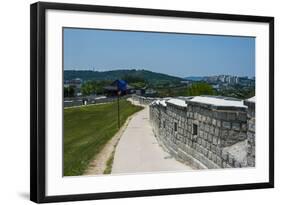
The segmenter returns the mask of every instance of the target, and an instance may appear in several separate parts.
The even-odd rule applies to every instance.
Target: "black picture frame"
[[[30,103],[30,194],[30,200],[39,203],[84,200],[91,200],[115,198],[148,196],[208,192],[253,189],[270,188],[274,188],[274,17],[256,16],[196,12],[148,9],[89,5],[75,4],[55,3],[39,2],[31,5],[30,10]],[[45,76],[46,70],[45,65],[46,61],[45,56],[45,41],[46,11],[47,9],[74,11],[131,14],[152,16],[175,17],[185,18],[206,19],[226,20],[233,21],[260,22],[269,24],[269,105],[269,181],[261,183],[254,183],[234,185],[208,186],[200,187],[163,189],[153,190],[128,191],[120,192],[97,193],[69,195],[51,196],[46,196],[46,164],[46,156],[45,152],[46,140],[45,136],[46,130],[45,124],[46,102],[45,89],[46,91]]]

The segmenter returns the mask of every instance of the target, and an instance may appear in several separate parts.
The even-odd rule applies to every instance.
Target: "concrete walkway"
[[[118,144],[116,148],[112,170],[111,174],[124,173],[132,173],[162,171],[170,171],[189,170],[193,168],[179,162],[173,158],[166,152],[159,145],[152,131],[152,128],[149,122],[149,109],[147,105],[143,110],[139,112],[132,118],[123,134],[122,135]]]

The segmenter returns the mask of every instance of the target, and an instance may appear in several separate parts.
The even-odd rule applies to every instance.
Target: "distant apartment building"
[[[238,84],[244,86],[254,86],[255,84],[255,78],[251,78],[251,79],[246,76],[244,77],[235,76],[227,75],[220,75],[218,76],[208,76],[203,79],[203,81],[213,84],[217,84],[218,85],[222,84],[227,85],[236,85]]]
[[[223,83],[225,83],[226,79],[226,76],[224,75],[220,75],[219,77],[218,75],[218,80]]]

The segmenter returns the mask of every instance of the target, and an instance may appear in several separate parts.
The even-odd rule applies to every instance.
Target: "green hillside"
[[[160,73],[153,72],[146,70],[137,70],[133,69],[131,70],[122,70],[106,71],[102,72],[96,71],[89,71],[83,70],[79,71],[75,70],[65,70],[64,73],[64,80],[70,80],[76,78],[80,78],[84,81],[93,80],[101,81],[99,80],[111,80],[122,79],[126,76],[133,76],[135,77],[144,79],[147,83],[152,84],[157,84],[174,83],[178,83],[184,79],[181,78],[172,76]]]

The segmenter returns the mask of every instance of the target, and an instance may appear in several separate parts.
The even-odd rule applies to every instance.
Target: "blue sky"
[[[146,69],[151,71],[158,72],[181,77],[192,76],[206,76],[222,74],[255,77],[255,38],[249,37],[216,36],[212,35],[171,34],[167,33],[137,32],[88,29],[78,29],[64,28],[64,70],[91,70],[94,68],[99,71],[115,70],[120,69]]]

